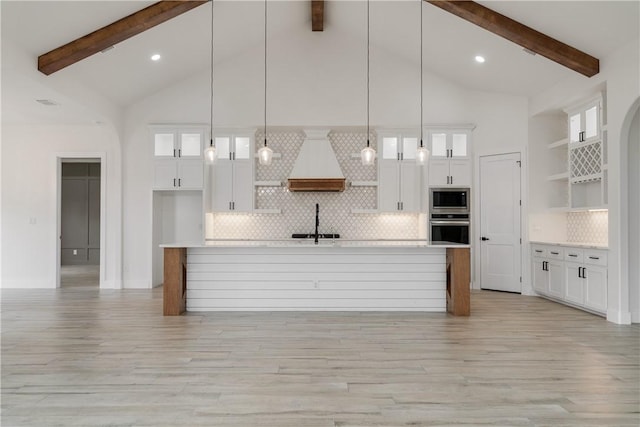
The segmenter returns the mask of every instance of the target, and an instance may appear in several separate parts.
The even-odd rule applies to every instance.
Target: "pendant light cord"
[[[267,147],[267,0],[265,0],[264,9],[264,146]]]
[[[370,4],[369,0],[367,0],[367,83],[367,136],[367,147],[371,146],[370,145],[370,103],[369,99],[370,95],[370,33],[370,12],[369,8]]]
[[[423,147],[423,23],[422,8],[423,0],[419,0],[420,6],[420,147]]]
[[[210,77],[210,146],[213,146],[213,132],[214,110],[214,45],[214,0],[211,0],[211,41],[210,64],[211,68]]]

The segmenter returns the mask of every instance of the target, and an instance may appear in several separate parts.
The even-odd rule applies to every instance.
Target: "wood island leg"
[[[164,269],[163,292],[163,316],[173,316],[180,315],[186,311],[186,290],[187,286],[186,263],[186,248],[164,248]]]
[[[447,311],[455,316],[470,316],[470,248],[447,248],[446,256],[447,286]]]

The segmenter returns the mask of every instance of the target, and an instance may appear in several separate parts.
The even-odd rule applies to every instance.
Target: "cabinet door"
[[[548,288],[548,272],[543,269],[544,264],[545,260],[541,258],[533,258],[533,286],[536,291],[545,295],[549,293]]]
[[[251,212],[253,208],[254,190],[252,176],[252,162],[248,160],[235,160],[233,164],[233,212]]]
[[[153,188],[159,190],[173,190],[177,188],[177,160],[173,158],[163,160],[156,160],[154,163],[154,173]]]
[[[451,138],[450,149],[450,153],[452,158],[469,158],[469,134],[466,132],[453,132]]]
[[[558,298],[563,298],[565,294],[565,280],[566,280],[564,267],[564,263],[559,261],[549,260],[548,263],[549,287],[549,295]]]
[[[156,159],[162,158],[172,158],[177,157],[177,148],[176,133],[171,130],[157,130],[153,132],[153,154]]]
[[[432,159],[443,159],[449,157],[449,151],[450,145],[448,141],[447,133],[434,131],[429,133],[429,144],[430,154]]]
[[[449,169],[449,160],[438,160],[432,159],[429,163],[429,186],[443,187],[448,185]]]
[[[602,267],[587,265],[584,270],[585,282],[585,296],[584,303],[586,307],[600,312],[605,313],[607,309],[607,268]]]
[[[215,166],[213,176],[213,210],[219,212],[226,212],[231,210],[231,203],[233,200],[233,164],[229,160],[220,158]]]
[[[566,287],[564,299],[575,304],[584,305],[584,280],[579,275],[583,264],[571,263],[565,263],[565,267]]]
[[[178,153],[180,158],[202,158],[203,148],[204,133],[201,131],[182,131],[178,133],[179,143]]]
[[[399,207],[398,204],[400,200],[399,195],[399,162],[396,160],[379,160],[378,194],[378,210],[384,212],[393,212],[398,211]]]
[[[400,165],[400,199],[403,212],[417,212],[420,208],[420,167],[413,161],[403,161]]]
[[[202,189],[203,185],[203,163],[201,159],[183,159],[178,160],[178,175],[179,181],[177,186],[181,189]]]
[[[471,161],[458,159],[459,160],[450,160],[450,184],[456,187],[467,187],[471,186]]]

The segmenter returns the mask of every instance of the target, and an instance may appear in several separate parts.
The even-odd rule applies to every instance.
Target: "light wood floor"
[[[615,326],[604,319],[541,299],[483,291],[472,294],[472,318],[457,318],[442,314],[396,313],[209,313],[163,318],[160,291],[100,291],[93,287],[78,286],[56,290],[2,290],[2,426],[265,426],[270,427],[490,425],[513,426],[639,426],[639,346],[640,326]]]

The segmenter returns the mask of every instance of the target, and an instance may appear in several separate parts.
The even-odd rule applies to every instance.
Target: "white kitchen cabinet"
[[[589,142],[601,139],[602,119],[602,101],[600,96],[594,99],[575,107],[565,110],[568,116],[568,131],[570,143]]]
[[[153,150],[154,165],[153,188],[157,190],[193,190],[202,189],[203,185],[203,158],[202,158],[205,129],[201,127],[185,127],[151,126],[151,130]]]
[[[428,133],[428,144],[431,154],[429,165],[429,186],[434,187],[470,187],[472,179],[471,167],[470,138],[470,130],[430,130]]]
[[[420,138],[415,133],[407,132],[398,132],[378,131],[378,150],[381,154],[378,160],[378,210],[384,212],[417,212],[421,205],[421,167],[416,162],[416,153]]]
[[[216,132],[214,139],[216,148],[217,160],[215,164],[211,166],[212,170],[213,211],[220,212],[249,212],[253,210],[254,189],[253,185],[254,155],[254,132],[248,131],[244,132]]]
[[[534,290],[538,293],[549,298],[604,315],[607,309],[607,251],[599,249],[589,249],[572,246],[548,245],[533,244],[532,249],[532,279]]]

